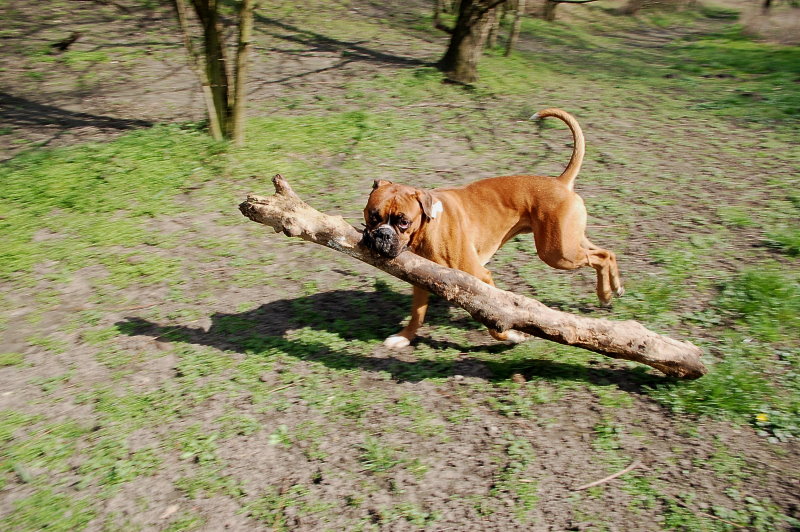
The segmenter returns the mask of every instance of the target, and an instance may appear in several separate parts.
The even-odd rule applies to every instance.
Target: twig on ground
[[[148,308],[159,305],[160,303],[161,302],[156,302],[158,303],[154,303],[145,305],[140,305],[131,307],[115,309],[114,311],[117,312],[136,310],[138,310]]]
[[[462,104],[454,103],[432,102],[421,102],[423,103],[412,104],[403,106],[404,109],[411,108],[436,107],[457,108],[462,109],[466,107]],[[479,110],[484,110],[487,108],[484,106],[477,106],[475,107],[471,107],[468,109]]]
[[[579,491],[587,489],[608,482],[625,474],[631,471],[642,464],[639,460],[636,460],[624,469],[618,472],[608,476],[602,479],[583,485],[573,489],[573,491]]]
[[[270,394],[279,391],[292,387],[296,385],[300,382],[302,381],[302,379],[298,380],[298,381],[290,383],[286,385],[274,388],[264,393],[266,394]]]

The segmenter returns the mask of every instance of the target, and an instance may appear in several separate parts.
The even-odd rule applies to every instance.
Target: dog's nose
[[[392,228],[384,224],[376,229],[373,234],[373,237],[378,240],[383,240],[390,239],[394,236],[394,232]]]
[[[368,237],[367,245],[382,255],[387,257],[394,258],[399,252],[399,248],[396,234],[392,227],[387,224],[383,224],[375,229]]]

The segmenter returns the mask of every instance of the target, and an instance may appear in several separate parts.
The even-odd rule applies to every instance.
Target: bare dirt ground
[[[164,453],[158,471],[133,479],[99,504],[88,530],[166,530],[178,516],[201,516],[194,526],[204,530],[442,530],[593,530],[732,529],[747,528],[713,514],[716,507],[749,508],[758,504],[800,519],[800,483],[797,442],[770,443],[750,427],[671,413],[643,392],[661,378],[597,357],[584,362],[530,359],[522,368],[501,362],[506,346],[498,346],[460,311],[435,301],[418,350],[456,348],[462,352],[451,365],[420,357],[413,351],[394,353],[379,347],[362,356],[331,348],[313,337],[342,333],[345,340],[378,341],[404,320],[409,297],[380,283],[367,265],[332,263],[330,254],[283,242],[267,241],[261,248],[241,248],[241,257],[257,262],[262,255],[274,254],[271,271],[282,271],[323,258],[330,265],[294,279],[243,287],[229,281],[238,273],[228,260],[183,243],[169,252],[202,259],[203,272],[188,281],[183,293],[203,292],[208,276],[221,281],[199,319],[181,319],[179,303],[161,304],[162,320],[147,314],[149,304],[165,300],[168,287],[124,288],[116,296],[124,305],[103,311],[102,323],[128,327],[117,348],[143,353],[120,381],[77,332],[60,329],[73,313],[96,308],[91,281],[106,275],[101,268],[88,268],[63,289],[64,301],[34,324],[25,319],[30,293],[15,291],[8,296],[15,309],[3,335],[3,351],[26,353],[26,367],[2,368],[3,408],[95,424],[94,402],[77,400],[75,391],[110,382],[113,390],[163,393],[169,380],[185,377],[180,348],[208,348],[209,356],[241,363],[254,356],[238,336],[244,323],[249,336],[286,339],[294,356],[265,367],[257,384],[275,398],[219,393],[205,397],[184,417],[177,397],[175,418],[133,432],[126,440],[131,453],[160,446],[175,434],[196,429],[202,434],[220,432],[220,418],[232,412],[270,430],[234,430],[216,449],[216,462],[226,466],[217,475],[232,487],[193,491],[178,482],[191,468],[179,452]],[[1,158],[10,159],[25,149],[109,140],[129,131],[163,122],[198,122],[204,117],[197,82],[184,65],[180,38],[168,9],[136,9],[124,2],[55,2],[30,9],[27,2],[12,0],[2,7],[15,24],[2,35],[0,96]],[[301,96],[298,114],[324,100],[343,98],[346,80],[430,64],[443,51],[444,38],[380,42],[328,37],[324,28],[302,28],[263,16],[258,22],[250,92],[251,116],[269,115],[286,98]],[[203,217],[155,219],[152,225],[165,233],[191,232],[194,238],[249,242],[263,235],[248,224],[221,224],[218,212]],[[572,389],[543,384],[541,394],[557,394],[557,400],[543,399],[532,417],[507,416],[492,405],[519,390],[492,388],[514,374],[531,383],[543,378],[574,383]],[[363,460],[364,426],[393,426],[382,437],[382,445],[396,451],[403,466],[390,476]],[[443,168],[442,181],[460,182],[475,159],[460,156],[464,144],[424,148],[427,163]],[[381,16],[390,27],[413,25],[419,9],[355,2],[346,4],[352,18]],[[600,456],[612,456],[612,469],[620,470],[636,457],[641,475],[628,483],[610,482],[588,495],[573,488],[608,475],[610,465]],[[636,251],[659,220],[649,220],[629,239],[612,236],[628,255],[626,267],[648,269],[649,259]],[[6,513],[33,489],[20,476],[3,486],[0,513]],[[326,404],[324,367],[332,374],[346,370],[349,376],[336,381],[337,393],[354,398],[351,405]],[[497,265],[498,282],[511,290],[530,291],[515,265]],[[28,337],[55,333],[70,348],[59,357],[29,343]],[[525,521],[519,518],[520,494],[502,487],[513,478],[517,489],[527,483],[537,488]],[[68,489],[100,496],[101,488],[80,486],[80,462],[59,473]],[[381,317],[348,337],[338,320],[367,314]],[[424,423],[382,405],[404,405],[409,393],[422,399],[413,407]],[[63,60],[49,46],[76,31],[82,33]],[[576,291],[592,292],[592,276],[578,273],[568,281]],[[260,519],[256,502],[267,500],[280,520]],[[667,37],[657,33],[635,36],[643,46],[657,46]],[[449,324],[464,335],[455,339],[439,337],[435,328]],[[52,389],[40,383],[68,374],[68,385]],[[613,185],[587,184],[588,194],[600,196]],[[491,365],[475,353],[495,353],[500,361]],[[263,181],[246,180],[237,187],[265,187]],[[319,293],[305,293],[301,283],[313,281]],[[610,427],[608,437],[598,443],[597,427]],[[345,205],[345,216],[357,216],[359,205]],[[348,501],[334,509],[313,502]],[[613,385],[614,393],[603,395],[597,388]],[[293,444],[275,444],[284,432]],[[194,204],[194,191],[186,191],[186,204]],[[327,408],[338,413],[333,418],[319,414]],[[302,317],[311,308],[313,324]],[[47,263],[36,274],[47,276]],[[312,436],[322,426],[326,436]]]

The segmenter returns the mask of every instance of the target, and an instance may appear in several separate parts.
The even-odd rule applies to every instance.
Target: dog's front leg
[[[408,346],[415,337],[419,328],[422,324],[424,320],[428,306],[429,292],[414,285],[413,289],[411,315],[410,321],[406,327],[398,333],[387,338],[384,342],[385,346],[393,348],[402,348]]]

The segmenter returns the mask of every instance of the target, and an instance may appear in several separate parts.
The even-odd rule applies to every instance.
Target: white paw
[[[406,347],[410,345],[410,340],[402,336],[398,335],[394,335],[385,339],[383,344],[387,347],[394,349],[398,349]]]
[[[620,297],[624,295],[625,294],[625,290],[624,287],[620,286],[620,287],[616,289],[615,294],[618,297]]]
[[[531,337],[524,333],[514,330],[510,330],[506,332],[507,336],[507,341],[514,344],[518,344],[526,341]]]

